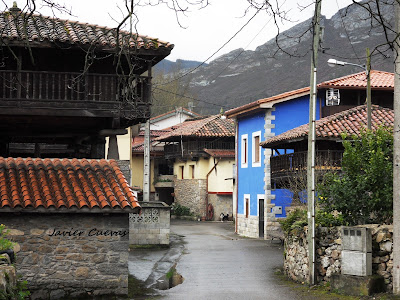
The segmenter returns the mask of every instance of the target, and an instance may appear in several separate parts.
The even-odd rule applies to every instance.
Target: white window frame
[[[243,197],[243,207],[244,209],[243,214],[246,218],[246,199],[248,199],[249,206],[248,217],[250,217],[250,194],[244,194]]]
[[[249,145],[248,134],[244,134],[242,135],[241,136],[241,167],[243,168],[247,168],[248,166],[248,145]],[[245,142],[246,140],[246,144]]]
[[[259,139],[259,142],[261,142],[261,131],[257,131],[252,133],[252,167],[261,167],[261,160],[262,156],[261,154],[262,150],[260,145],[255,145],[255,139],[258,135]],[[258,162],[256,162],[256,147],[259,147],[259,152]]]

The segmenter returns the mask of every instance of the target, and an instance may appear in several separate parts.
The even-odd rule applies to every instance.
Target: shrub
[[[4,224],[0,224],[0,251],[11,249],[13,248],[14,244],[13,242],[9,241],[6,237],[7,233],[8,235],[8,230],[6,230],[6,228]]]
[[[179,216],[190,216],[193,214],[190,211],[190,209],[188,207],[175,203],[173,204],[172,205],[172,209],[171,213],[176,215]]]
[[[323,184],[319,185],[318,190],[320,195],[321,203],[326,211],[337,211],[342,213],[344,221],[351,225],[378,223],[391,223],[393,215],[393,135],[388,129],[380,128],[374,132],[370,131],[362,131],[360,137],[351,137],[351,141],[345,135],[343,145],[345,149],[343,157],[341,173],[327,174],[324,179]]]

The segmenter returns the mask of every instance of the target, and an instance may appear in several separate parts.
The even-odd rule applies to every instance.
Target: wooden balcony
[[[289,176],[293,172],[307,172],[307,152],[305,151],[303,152],[297,152],[289,154],[274,156],[270,157],[271,173],[271,177],[276,180],[282,178]],[[340,170],[342,161],[343,151],[339,150],[320,150],[316,152],[315,167],[316,171],[324,172],[334,170]]]
[[[201,157],[208,157],[209,155],[204,152],[204,149],[212,149],[231,150],[235,150],[235,142],[219,141],[184,141],[182,147],[180,143],[166,145],[164,148],[164,154],[166,159],[180,157],[185,159],[189,159]]]
[[[149,92],[150,84],[149,78],[136,75],[130,77],[104,74],[91,74],[56,72],[20,71],[0,70],[0,114],[9,115],[46,115],[100,117],[126,118],[131,119],[137,118],[142,119],[148,117],[150,102]]]

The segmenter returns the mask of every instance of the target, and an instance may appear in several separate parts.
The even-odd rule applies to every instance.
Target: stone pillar
[[[117,136],[115,135],[110,135],[109,138],[109,145],[108,150],[107,159],[112,159],[119,160],[119,153],[118,149]]]

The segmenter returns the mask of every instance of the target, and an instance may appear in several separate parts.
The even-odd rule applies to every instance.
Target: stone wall
[[[22,214],[0,213],[1,222],[10,230],[9,239],[18,243],[16,267],[23,280],[28,280],[28,288],[33,293],[32,298],[57,299],[65,296],[74,297],[81,294],[92,295],[117,294],[126,295],[128,291],[128,275],[129,219],[128,214],[111,214],[59,213],[55,214],[47,213],[28,213]]]
[[[258,238],[259,236],[259,217],[257,216],[248,216],[248,218],[244,217],[246,215],[238,214],[237,219],[238,224],[237,227],[237,233],[240,235],[253,238]]]
[[[175,179],[175,185],[174,189],[175,199],[175,203],[188,207],[193,214],[197,216],[204,217],[206,216],[206,180],[204,179]]]
[[[232,196],[230,195],[225,195],[209,194],[208,197],[208,202],[212,204],[214,209],[214,213],[213,220],[215,221],[219,221],[220,219],[220,214],[223,213],[224,215],[229,214],[230,220],[233,216],[233,205]]]
[[[136,214],[130,214],[129,219],[129,243],[132,245],[148,245],[152,244],[165,245],[169,245],[170,227],[170,206],[162,202],[141,202],[142,211],[140,215]]]
[[[332,228],[317,228],[316,233],[316,262],[317,282],[328,282],[333,274],[339,274],[341,271],[341,232],[340,227],[334,227]],[[373,274],[377,274],[383,276],[385,281],[387,291],[393,291],[392,277],[393,261],[392,246],[393,226],[385,225],[363,225],[362,227],[366,227],[371,228],[372,236],[372,262]],[[284,273],[290,278],[297,281],[308,282],[308,254],[306,232],[303,232],[296,235],[291,235],[285,239]]]

